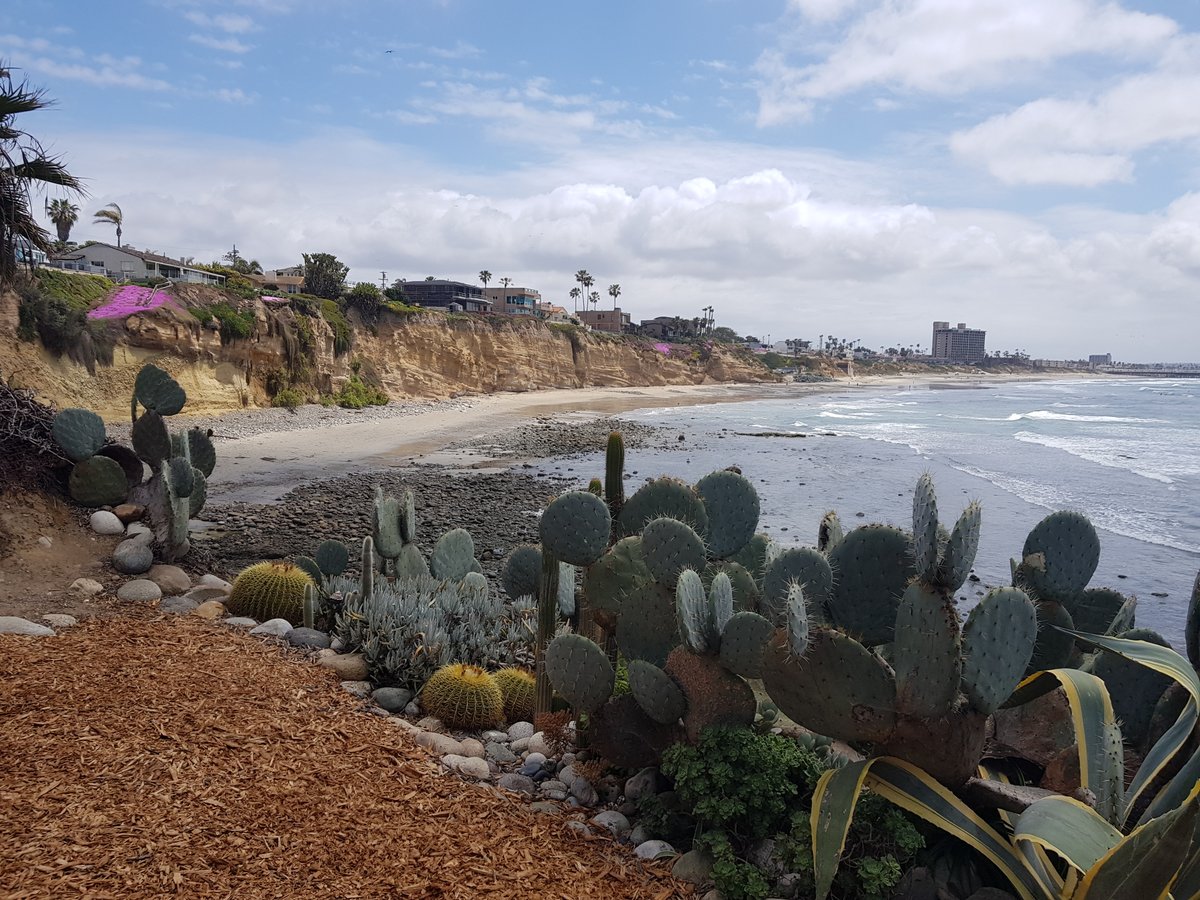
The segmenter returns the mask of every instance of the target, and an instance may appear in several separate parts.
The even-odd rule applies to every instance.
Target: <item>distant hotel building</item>
[[[1093,368],[1099,366],[1108,366],[1112,365],[1112,355],[1110,354],[1095,354],[1089,355],[1089,366]]]
[[[521,287],[510,286],[484,288],[483,296],[492,303],[492,309],[496,312],[511,315],[521,315],[536,317],[538,304],[541,300],[541,295],[537,290]]]
[[[985,330],[968,329],[965,323],[958,323],[956,328],[951,328],[949,322],[935,321],[933,325],[933,337],[931,347],[931,358],[957,361],[974,362],[986,358],[985,341]]]

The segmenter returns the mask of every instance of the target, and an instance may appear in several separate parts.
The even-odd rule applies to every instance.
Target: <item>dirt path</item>
[[[330,674],[255,639],[192,619],[94,620],[50,639],[0,637],[0,880],[0,897],[355,898],[667,898],[688,894],[660,868],[649,867],[606,839],[575,837],[560,817],[537,816],[515,801],[447,775],[388,721],[363,714]]]

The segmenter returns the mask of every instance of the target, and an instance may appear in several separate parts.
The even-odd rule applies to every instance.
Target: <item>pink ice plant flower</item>
[[[288,298],[273,296],[267,296],[265,295],[260,298],[265,302],[274,303],[285,303],[289,302]]]
[[[653,343],[653,348],[657,351],[665,355],[670,355],[672,351],[670,344],[659,342],[654,344]]]
[[[123,317],[151,311],[164,305],[170,299],[169,295],[158,290],[136,285],[125,285],[115,290],[104,304],[88,312],[87,317],[91,319],[106,319]]]

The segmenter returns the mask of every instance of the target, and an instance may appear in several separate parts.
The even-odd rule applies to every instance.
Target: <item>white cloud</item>
[[[151,91],[169,90],[172,86],[164,80],[147,76],[140,71],[142,60],[135,56],[117,57],[107,54],[90,57],[79,47],[61,46],[40,38],[30,39],[6,34],[0,36],[0,54],[4,55],[11,67],[50,77],[81,82],[103,87],[121,87]]]
[[[252,45],[246,44],[236,38],[217,38],[203,34],[190,34],[188,40],[199,45],[218,51],[225,52],[243,54],[248,52],[252,49]]]
[[[463,59],[481,56],[483,51],[470,43],[458,40],[453,47],[446,48],[440,47],[428,47],[429,54],[443,59]]]
[[[211,96],[222,102],[243,105],[247,105],[253,103],[257,99],[256,95],[246,93],[240,88],[222,88],[214,91]]]
[[[72,169],[89,179],[99,204],[113,198],[126,210],[128,241],[201,258],[215,257],[233,241],[269,266],[285,265],[314,250],[334,252],[364,278],[381,268],[409,278],[432,273],[471,280],[482,266],[540,289],[548,298],[564,301],[575,269],[588,267],[602,283],[621,282],[623,304],[637,318],[661,314],[695,315],[700,306],[715,305],[719,321],[743,333],[844,333],[872,344],[922,341],[931,320],[951,316],[987,327],[993,346],[1024,346],[1035,355],[1076,356],[1102,346],[1126,358],[1193,358],[1194,298],[1200,283],[1200,195],[1187,195],[1159,213],[1116,217],[1088,207],[1045,220],[985,210],[939,207],[896,201],[873,169],[819,156],[744,145],[687,141],[628,143],[600,140],[559,152],[548,166],[469,175],[444,168],[401,146],[381,144],[348,131],[323,133],[301,142],[277,143],[123,131],[119,141],[104,132],[54,136],[56,146],[68,147]],[[328,146],[337,146],[341,164],[331,170],[326,163]]]
[[[770,125],[810,116],[814,103],[876,85],[896,90],[948,95],[961,94],[973,88],[1018,80],[1057,60],[1083,54],[1104,54],[1122,58],[1147,57],[1161,50],[1178,29],[1170,18],[1126,10],[1116,3],[1099,0],[1040,0],[1036,4],[1006,0],[876,0],[876,6],[848,25],[834,44],[825,46],[820,62],[794,66],[787,51],[792,45],[811,46],[795,33],[763,53],[757,64],[760,97],[759,124]]]
[[[257,30],[257,26],[254,20],[248,16],[235,14],[222,14],[212,15],[196,10],[185,11],[184,17],[190,22],[201,27],[209,27],[224,31],[231,34],[245,34]]]
[[[808,19],[819,22],[827,22],[837,20],[863,4],[863,0],[789,0],[788,4],[789,8],[796,10]]]
[[[950,146],[961,158],[983,164],[993,176],[1008,184],[1059,184],[1089,187],[1108,182],[1132,180],[1136,152],[1163,143],[1200,139],[1200,70],[1191,73],[1162,71],[1126,77],[1109,90],[1092,99],[1041,99],[1022,105],[1017,110],[993,117],[952,137]]]

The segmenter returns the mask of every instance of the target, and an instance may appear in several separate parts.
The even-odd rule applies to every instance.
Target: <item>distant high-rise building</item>
[[[986,331],[967,328],[966,323],[958,323],[956,328],[950,328],[949,322],[935,321],[933,325],[933,335],[931,347],[931,356],[935,359],[940,359],[969,362],[981,360],[986,357],[985,342]]]
[[[1091,367],[1112,365],[1112,355],[1110,354],[1095,354],[1089,355],[1089,364]]]

